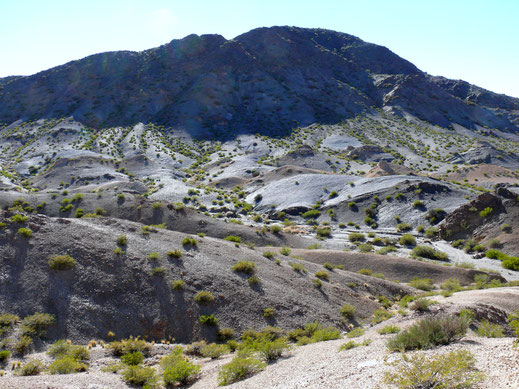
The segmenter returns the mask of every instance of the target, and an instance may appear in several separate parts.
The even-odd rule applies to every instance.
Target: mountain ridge
[[[11,123],[16,121],[69,116],[95,128],[151,122],[186,131],[192,136],[217,138],[257,132],[271,134],[288,131],[293,127],[315,123],[334,124],[357,115],[380,109],[402,115],[407,114],[444,127],[458,124],[468,128],[487,127],[512,132],[519,131],[519,99],[497,94],[467,83],[426,74],[385,47],[363,41],[351,35],[330,30],[289,27],[256,28],[229,40],[218,34],[190,35],[161,46],[139,52],[119,51],[96,54],[29,76],[17,76],[0,79],[0,122]]]

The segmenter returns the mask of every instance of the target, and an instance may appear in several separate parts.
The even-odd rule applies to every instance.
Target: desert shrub
[[[312,209],[301,214],[301,216],[305,219],[315,219],[319,217],[320,215],[320,211],[316,209]]]
[[[16,214],[10,217],[10,221],[14,223],[23,223],[28,220],[28,216],[25,216],[20,214]]]
[[[431,301],[425,298],[418,298],[411,304],[410,308],[413,310],[421,312],[425,312],[429,310],[429,308],[432,303]]]
[[[266,318],[273,317],[275,316],[275,309],[273,308],[265,308],[263,312],[263,316]]]
[[[450,388],[471,388],[485,379],[484,375],[475,368],[475,358],[473,354],[465,350],[457,350],[445,354],[434,356],[427,356],[423,354],[415,354],[411,357],[404,354],[401,359],[388,364],[393,367],[393,371],[384,373],[384,383],[401,389]]]
[[[49,259],[49,267],[54,270],[69,270],[73,268],[76,264],[76,261],[69,255],[57,255],[59,256],[54,256]]]
[[[424,225],[418,225],[416,228],[416,232],[420,233],[420,234],[424,233],[426,228],[425,227]]]
[[[494,338],[500,338],[504,337],[503,328],[498,324],[491,323],[487,320],[483,319],[485,320],[482,320],[477,330],[477,335],[481,337]]]
[[[519,257],[509,257],[504,260],[503,259],[502,266],[503,268],[516,271],[519,271]]]
[[[244,352],[237,355],[228,363],[222,366],[218,374],[218,385],[225,386],[245,379],[264,369],[267,366],[257,358],[253,357],[251,353]]]
[[[306,273],[307,271],[303,264],[299,263],[291,262],[289,262],[290,267],[295,271],[301,273]]]
[[[356,327],[347,333],[346,336],[348,338],[353,338],[362,336],[365,332],[365,329],[361,327]]]
[[[173,258],[178,259],[182,257],[182,253],[179,249],[175,249],[171,251],[169,251],[168,250],[167,255],[169,258]]]
[[[393,314],[387,310],[383,308],[379,308],[374,311],[371,319],[371,323],[374,325],[382,322],[389,319],[393,316]]]
[[[387,255],[388,253],[397,251],[396,247],[392,246],[385,246],[387,247],[383,247],[376,251],[377,254],[383,255]]]
[[[403,232],[412,230],[412,226],[408,223],[399,223],[398,225],[397,223],[396,230],[399,232]]]
[[[217,326],[219,322],[219,320],[212,314],[208,315],[203,315],[199,317],[199,322],[202,324],[209,326]]]
[[[344,351],[352,349],[361,345],[353,341],[349,341],[349,342],[344,343],[340,346],[338,351]]]
[[[126,252],[124,251],[119,247],[117,247],[113,249],[113,253],[116,255],[122,255]]]
[[[214,297],[212,293],[208,291],[199,291],[194,297],[194,301],[199,304],[202,305],[206,305],[214,301]]]
[[[342,337],[340,332],[337,328],[333,327],[327,327],[323,328],[321,327],[310,333],[312,334],[309,337],[309,343],[313,343],[325,341],[338,339]],[[298,342],[298,344],[301,344],[301,338]]]
[[[379,334],[383,335],[390,334],[394,334],[399,333],[401,329],[398,326],[394,325],[387,325],[377,331]]]
[[[352,242],[354,243],[361,242],[365,241],[365,235],[362,233],[358,233],[352,232],[351,234],[350,232],[348,239]]]
[[[438,223],[444,219],[446,215],[446,213],[443,209],[437,208],[429,211],[425,217],[429,222],[429,223],[434,225]]]
[[[27,335],[23,335],[12,347],[13,352],[18,355],[23,355],[28,352],[31,347],[33,343],[33,341],[31,337]]]
[[[404,246],[414,246],[416,245],[416,241],[415,237],[411,234],[403,234],[399,240],[399,244],[403,245]]]
[[[411,252],[411,256],[415,257],[433,259],[433,260],[448,261],[448,254],[445,253],[441,251],[435,249],[429,246],[422,245],[418,245],[420,246],[416,246]]]
[[[373,247],[371,244],[366,243],[362,243],[358,245],[358,248],[360,252],[372,252],[374,248]]]
[[[378,295],[377,298],[378,302],[386,309],[388,309],[393,305],[393,301],[392,301],[383,295]]]
[[[175,290],[182,290],[185,286],[186,283],[182,280],[175,280],[171,282],[171,288]]]
[[[438,228],[436,227],[431,227],[427,229],[426,228],[425,235],[428,238],[433,238],[437,235],[438,231]]]
[[[459,280],[456,278],[449,278],[448,280],[444,281],[441,285],[441,289],[446,290],[444,291],[455,292],[459,291],[463,288],[462,287]]]
[[[218,339],[221,341],[226,341],[231,339],[234,338],[235,334],[235,332],[233,329],[229,328],[222,328],[218,330],[217,335]]]
[[[182,240],[182,244],[184,247],[188,247],[190,246],[192,247],[196,247],[198,243],[199,242],[195,239],[191,237],[187,237]]]
[[[251,261],[247,261],[243,260],[239,261],[232,266],[231,269],[232,271],[251,275],[255,273],[257,267],[255,263]]]
[[[479,212],[479,215],[483,218],[485,218],[489,216],[493,211],[494,210],[490,207],[486,207],[486,208]]]
[[[502,248],[502,244],[499,239],[490,239],[488,242],[488,247],[492,249]]]
[[[85,364],[75,359],[71,356],[65,356],[55,360],[49,367],[47,371],[51,374],[69,374],[81,372],[87,370],[88,366]]]
[[[457,248],[459,249],[464,246],[465,242],[465,240],[461,239],[459,239],[452,242],[451,241],[451,245],[453,248]]]
[[[159,260],[161,259],[161,255],[157,252],[152,252],[148,254],[147,257],[150,260]]]
[[[37,313],[25,317],[22,321],[20,329],[20,333],[22,336],[39,337],[43,336],[46,332],[47,328],[55,323],[55,316],[47,313]]]
[[[280,254],[285,255],[283,256],[287,256],[290,255],[291,251],[292,250],[288,247],[285,246],[280,249]]]
[[[218,359],[221,356],[229,352],[229,350],[227,346],[221,344],[211,343],[202,347],[201,352],[202,356],[208,358],[214,359]]]
[[[194,342],[187,346],[185,351],[183,352],[187,355],[198,356],[202,357],[202,348],[207,344],[205,340],[200,340],[202,341],[198,341]],[[179,350],[175,347],[174,351],[176,352]],[[171,354],[171,358],[174,358],[173,354],[172,356]],[[170,357],[165,357],[168,358]]]
[[[354,317],[356,310],[355,306],[354,306],[350,304],[345,304],[341,307],[340,312],[341,316],[346,319],[351,319]]]
[[[165,368],[163,375],[164,383],[169,387],[173,386],[178,384],[182,386],[188,385],[196,380],[200,372],[200,366],[188,361],[181,357],[179,357],[176,361],[169,366]]]
[[[31,359],[21,366],[21,368],[15,373],[21,376],[30,376],[39,375],[43,370],[44,366],[42,362],[40,360],[36,359]]]
[[[6,332],[11,329],[14,324],[19,320],[19,317],[13,314],[5,313],[1,314],[0,315],[0,336],[5,332]]]
[[[0,363],[4,363],[5,362],[10,358],[11,354],[11,352],[7,350],[3,350],[1,351],[0,352]]]
[[[316,229],[316,231],[317,237],[321,239],[327,238],[331,236],[331,228],[329,227],[320,227]]]
[[[362,275],[371,276],[373,273],[371,269],[360,269],[357,273]]]
[[[125,246],[127,245],[128,237],[125,235],[121,235],[117,237],[117,244],[121,246]]]
[[[496,249],[490,249],[485,252],[485,256],[488,258],[493,259],[503,260],[507,258],[507,255]]]
[[[322,288],[323,284],[321,280],[317,278],[313,279],[312,280],[312,284],[313,284],[315,288],[319,289]]]
[[[501,225],[501,231],[508,233],[511,233],[512,231],[512,226],[509,224],[505,223]]]
[[[19,228],[18,230],[18,234],[28,238],[31,237],[33,231],[28,228]]]
[[[275,255],[276,254],[270,251],[265,251],[263,254],[264,257],[268,259],[270,259],[274,258]]]
[[[242,242],[241,237],[237,236],[229,235],[223,239],[231,242],[240,243]]]
[[[316,277],[322,280],[328,281],[329,279],[329,273],[325,271],[319,271],[315,273],[315,277]]]
[[[409,282],[409,286],[413,287],[414,288],[426,291],[430,291],[434,289],[434,287],[431,279],[421,279],[415,276],[411,282]]]
[[[119,341],[114,341],[109,344],[108,347],[112,352],[116,356],[120,356],[138,351],[145,355],[149,355],[151,351],[152,346],[144,340],[139,338],[130,337],[130,338]]]
[[[423,208],[424,206],[424,202],[420,200],[415,200],[412,205],[414,209],[415,208]]]
[[[144,359],[144,357],[142,353],[138,351],[128,353],[121,356],[121,360],[124,364],[133,366],[138,365],[142,363]]]
[[[458,316],[442,316],[440,317],[432,317],[423,319],[416,323],[406,330],[401,332],[389,340],[387,344],[388,349],[392,351],[404,351],[418,349],[427,349],[439,345],[445,345],[465,335],[470,322],[465,318]]]
[[[282,231],[282,227],[280,225],[276,224],[275,225],[271,225],[270,228],[270,232],[275,233],[273,234],[278,234]]]
[[[145,367],[138,365],[136,366],[127,366],[122,372],[122,377],[123,381],[130,385],[142,387],[152,388],[156,385],[158,381],[158,377],[154,368],[149,367]]]
[[[259,278],[255,275],[253,275],[247,279],[247,281],[251,286],[259,284],[260,282]]]

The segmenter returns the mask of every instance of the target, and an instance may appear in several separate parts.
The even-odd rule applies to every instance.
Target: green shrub
[[[231,269],[232,271],[251,275],[255,273],[257,267],[255,263],[254,262],[242,260],[243,261],[239,261],[232,266]]]
[[[285,255],[283,256],[287,256],[290,255],[291,251],[292,250],[288,247],[285,246],[280,249],[280,254]]]
[[[289,262],[290,267],[295,271],[301,273],[306,273],[307,271],[303,264],[299,263],[291,262]]]
[[[263,316],[266,318],[274,317],[275,315],[275,309],[273,308],[265,308],[263,312]]]
[[[434,238],[437,234],[438,232],[438,228],[436,227],[431,227],[427,229],[426,228],[425,235],[426,237],[432,239],[430,238]]]
[[[15,315],[7,313],[4,313],[0,314],[0,335],[9,330],[19,319],[19,317]]]
[[[82,208],[77,208],[75,212],[75,216],[76,218],[80,218],[83,217],[84,213],[84,209]]]
[[[268,259],[270,259],[274,258],[275,255],[276,254],[270,251],[265,251],[263,254],[264,257]]]
[[[209,326],[217,326],[219,322],[219,320],[212,314],[208,315],[203,315],[199,317],[199,322],[202,324]]]
[[[186,283],[182,280],[175,280],[171,282],[171,288],[175,290],[182,290],[185,286]]]
[[[121,235],[117,237],[117,244],[121,246],[125,246],[127,245],[128,237],[125,235]]]
[[[249,353],[239,353],[228,363],[222,366],[218,374],[218,386],[225,386],[245,379],[264,369],[266,365],[258,359],[254,357]]]
[[[445,253],[435,249],[429,246],[422,245],[418,245],[420,246],[416,246],[411,252],[411,256],[415,257],[433,259],[433,260],[448,261],[448,254]]]
[[[425,298],[418,298],[411,304],[410,308],[413,310],[421,312],[425,312],[429,310],[429,308],[432,303],[431,301]]]
[[[182,240],[182,244],[184,247],[188,247],[190,246],[192,247],[196,247],[198,243],[199,242],[195,239],[191,237],[187,237]]]
[[[28,238],[31,237],[33,231],[28,228],[19,228],[18,230],[18,234]]]
[[[361,327],[356,327],[347,333],[346,336],[348,338],[352,338],[359,337],[365,334],[365,329]]]
[[[31,337],[27,335],[23,335],[13,346],[13,350],[15,354],[19,355],[23,355],[28,352],[33,343],[33,341]]]
[[[312,209],[300,215],[305,219],[315,219],[319,217],[320,215],[320,211],[315,209]]]
[[[130,338],[112,342],[107,346],[112,352],[115,356],[120,356],[138,351],[145,355],[149,355],[151,351],[152,346],[144,340],[139,338],[130,337]]]
[[[404,354],[401,359],[388,364],[394,368],[391,372],[386,372],[383,379],[384,383],[402,389],[439,388],[471,388],[484,380],[485,376],[475,368],[476,361],[473,354],[465,350],[459,350],[435,356],[427,356],[423,354],[415,354],[411,357]]]
[[[414,246],[416,245],[416,241],[415,237],[411,234],[403,234],[399,240],[399,244],[405,246]]]
[[[354,306],[350,304],[345,304],[341,307],[340,312],[341,316],[345,319],[351,319],[354,317],[356,310],[355,306]]]
[[[385,246],[387,247],[383,247],[375,252],[378,254],[381,255],[387,255],[388,253],[397,251],[397,248],[393,246]]]
[[[149,388],[153,388],[158,382],[158,377],[155,370],[150,367],[145,367],[138,365],[136,366],[127,366],[122,372],[122,377],[123,381],[130,385]]]
[[[344,351],[352,349],[361,345],[353,341],[349,341],[349,342],[344,343],[340,346],[338,351]]]
[[[43,336],[46,332],[47,328],[55,323],[55,318],[53,315],[46,313],[36,313],[32,315],[27,316],[23,319],[20,328],[20,334],[23,336],[35,337],[39,337]]]
[[[362,243],[358,245],[358,248],[360,252],[364,252],[364,253],[368,252],[372,252],[374,248],[373,247],[371,244],[366,243]]]
[[[504,260],[503,259],[502,266],[503,268],[516,271],[519,271],[519,257],[509,257]]]
[[[408,223],[399,223],[398,225],[397,223],[396,230],[399,232],[403,232],[412,230],[412,226]]]
[[[477,335],[481,337],[494,338],[500,338],[504,337],[504,334],[503,329],[500,325],[492,323],[491,323],[487,320],[482,320],[477,330]]]
[[[371,323],[374,325],[382,322],[389,319],[393,316],[393,314],[387,310],[383,308],[379,308],[374,311],[371,319]]]
[[[416,323],[406,330],[401,332],[389,340],[387,344],[388,349],[392,351],[404,351],[418,349],[427,349],[439,345],[445,345],[465,335],[469,325],[469,321],[465,318],[457,316],[445,316],[441,317],[432,317],[423,319]]]
[[[27,221],[28,220],[28,216],[25,216],[20,214],[16,214],[12,216],[11,215],[10,221],[14,223],[23,223]]]
[[[361,242],[365,241],[365,235],[362,233],[358,233],[352,232],[354,233],[350,233],[348,239],[349,237],[350,242],[354,243]]]
[[[396,325],[387,325],[377,331],[378,333],[382,335],[391,334],[395,334],[400,332],[402,330]]]
[[[150,260],[159,260],[161,259],[161,255],[157,252],[152,252],[148,254],[147,257]]]
[[[199,291],[194,297],[194,301],[199,304],[202,305],[206,305],[212,303],[215,299],[212,293],[208,291]]]
[[[511,233],[512,231],[512,226],[509,224],[506,223],[501,225],[501,231],[508,233]]]
[[[59,256],[54,256],[49,259],[49,267],[53,270],[68,270],[72,269],[76,265],[76,261],[69,255],[57,255]]]
[[[171,251],[169,251],[168,250],[167,255],[169,258],[173,258],[178,259],[182,257],[182,253],[179,249],[175,249]]]
[[[424,202],[420,200],[415,200],[412,205],[414,209],[415,208],[423,208],[424,206]]]
[[[201,370],[200,366],[186,360],[181,357],[179,357],[176,361],[169,366],[165,368],[163,375],[164,383],[169,387],[179,384],[179,385],[184,386],[188,385],[196,380]]]
[[[38,375],[42,372],[44,367],[43,363],[39,360],[35,359],[30,359],[32,360],[29,360],[23,365],[21,367],[16,373],[21,376],[31,376]]]
[[[231,242],[240,243],[242,242],[241,237],[237,236],[229,235],[223,239]]]
[[[125,250],[124,252],[120,247],[117,247],[113,249],[113,253],[116,255],[123,255],[125,254]]]
[[[371,276],[373,273],[371,269],[360,269],[357,273],[362,275]]]
[[[444,281],[441,285],[441,289],[446,290],[444,291],[455,292],[459,291],[463,288],[462,287],[459,280],[456,278],[449,278],[448,280]]]
[[[71,356],[66,356],[61,358],[57,359],[49,366],[48,371],[51,374],[69,374],[81,372],[87,370],[87,365],[78,361]]]
[[[4,363],[5,362],[10,358],[11,354],[11,352],[7,350],[1,350],[0,353],[0,363]]]
[[[315,273],[315,277],[316,277],[322,280],[328,281],[329,279],[329,273],[325,271],[319,271]]]
[[[483,218],[485,218],[489,216],[493,211],[494,210],[490,207],[486,207],[486,208],[481,211],[480,211],[479,215]]]
[[[414,278],[410,283],[409,281],[409,286],[413,287],[414,288],[426,291],[430,291],[434,289],[434,286],[431,279],[422,279],[415,277]]]
[[[252,276],[247,279],[248,284],[252,286],[258,284],[260,282],[259,278],[255,275]]]
[[[201,353],[203,357],[214,359],[218,359],[221,356],[229,352],[228,346],[220,344],[212,343],[211,343],[206,345],[201,348]]]
[[[217,338],[221,341],[226,341],[231,339],[234,338],[235,334],[235,331],[231,328],[220,328],[222,329],[218,329],[217,336]]]
[[[142,363],[144,359],[144,357],[142,353],[138,351],[128,353],[121,356],[121,360],[124,364],[134,366],[138,365]]]

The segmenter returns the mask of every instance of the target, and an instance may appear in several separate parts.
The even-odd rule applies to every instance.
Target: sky
[[[28,75],[99,52],[122,50],[145,50],[191,34],[219,34],[231,39],[254,28],[277,25],[324,28],[352,34],[366,41],[385,46],[429,74],[464,80],[493,91],[519,97],[519,0],[354,0],[285,1],[281,0],[238,1],[222,0],[139,0],[0,0],[0,77],[11,75]]]

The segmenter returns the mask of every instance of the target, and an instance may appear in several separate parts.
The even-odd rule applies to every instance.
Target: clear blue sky
[[[357,36],[364,40],[386,46],[430,74],[465,80],[497,92],[519,97],[519,0],[354,0],[287,1],[281,0],[240,1],[220,0],[146,0],[0,0],[0,77],[17,74],[30,74],[99,52],[118,50],[142,50],[160,45],[192,33],[218,33],[229,39],[256,27],[279,25],[328,28]]]

